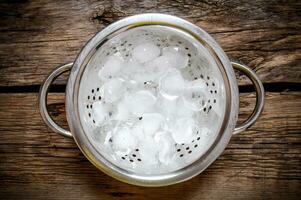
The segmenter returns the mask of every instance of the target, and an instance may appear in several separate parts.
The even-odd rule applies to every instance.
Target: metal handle
[[[235,62],[231,62],[231,63],[235,70],[236,69],[242,72],[251,80],[255,87],[256,93],[256,104],[254,109],[252,113],[246,121],[234,128],[234,130],[233,134],[236,134],[241,132],[245,130],[255,123],[256,121],[259,117],[263,109],[264,105],[264,96],[265,94],[263,85],[260,80],[258,76],[248,67],[244,65]]]
[[[70,63],[60,66],[50,73],[50,74],[45,80],[40,89],[39,94],[39,105],[40,113],[45,123],[55,132],[63,136],[67,137],[72,138],[72,135],[70,131],[64,129],[57,124],[50,116],[47,109],[47,96],[49,87],[55,79],[63,73],[70,70],[73,64],[74,63]]]

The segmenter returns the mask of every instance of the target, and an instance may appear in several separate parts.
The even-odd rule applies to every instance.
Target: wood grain
[[[248,65],[256,71],[265,83],[289,82],[301,84],[301,19],[300,15],[301,9],[301,2],[276,0],[272,1],[260,0],[255,1],[239,0],[226,1],[222,0],[209,1],[205,0],[199,1],[187,0],[168,1],[164,0],[152,1],[147,0],[139,1],[132,0],[96,1],[91,0],[65,1],[56,0],[30,1],[23,0],[19,1],[0,1],[0,86],[14,86],[39,85],[52,69],[61,64],[73,61],[83,45],[96,33],[111,23],[121,18],[135,14],[155,12],[171,14],[188,20],[205,29],[219,42],[231,59],[239,61]],[[240,77],[240,85],[249,84],[244,77]],[[63,84],[63,80],[59,80],[57,84]]]
[[[301,2],[297,0],[256,0],[252,1],[246,0],[203,0],[199,1],[187,0],[144,0],[140,1],[132,0],[64,0],[1,0],[0,5],[0,199],[121,199],[125,200],[144,199],[170,199],[174,200],[227,199],[300,199],[301,193],[301,41]],[[83,45],[96,33],[117,20],[131,15],[152,12],[171,14],[181,17],[203,28],[217,40],[231,59],[249,65],[262,79],[268,92],[264,111],[258,122],[247,131],[233,137],[224,153],[206,171],[189,181],[168,187],[156,188],[144,188],[126,184],[109,177],[98,170],[84,157],[72,139],[66,139],[54,133],[44,124],[39,114],[37,103],[37,92],[42,80],[58,65],[73,61]],[[49,109],[52,116],[66,129],[64,93],[51,93],[49,97]],[[255,101],[254,94],[245,93],[241,95],[239,122],[250,114]],[[249,92],[249,81],[239,74],[239,83],[243,92]],[[62,92],[67,76],[57,79],[54,91]]]
[[[71,139],[64,138],[54,133],[44,125],[39,114],[37,106],[37,93],[13,94],[0,94],[0,199],[147,199],[292,199],[300,198],[301,176],[301,92],[284,92],[282,93],[267,93],[266,105],[260,120],[246,132],[234,136],[222,156],[200,175],[186,182],[172,186],[160,188],[148,188],[138,187],[122,183],[111,178],[99,171],[88,162]],[[64,102],[64,95],[60,93],[51,93],[49,99],[49,109],[56,120],[66,128]],[[255,101],[254,94],[241,94],[240,120],[246,117],[251,111]]]

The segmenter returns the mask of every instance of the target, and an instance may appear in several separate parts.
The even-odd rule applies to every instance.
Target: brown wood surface
[[[172,14],[188,20],[203,28],[214,36],[232,60],[238,60],[248,65],[256,71],[265,83],[285,82],[301,84],[301,19],[301,1],[273,1],[263,0],[249,1],[234,0],[228,1],[219,0],[213,1],[168,1],[164,0],[152,1],[146,0],[142,1],[128,0],[89,1],[85,0],[73,1],[58,1],[44,1],[25,1],[0,3],[0,59],[1,63],[0,74],[0,86],[11,86],[38,85],[52,69],[62,63],[72,62],[83,45],[96,33],[112,22],[126,16],[142,13],[156,12]],[[241,84],[246,84],[245,80],[241,80]]]
[[[11,198],[18,199],[75,199],[84,197],[88,199],[108,199],[112,198],[133,199],[145,198],[154,199],[266,199],[274,198],[281,199],[295,199],[300,195],[301,163],[300,131],[301,123],[301,113],[294,112],[301,109],[301,92],[284,92],[282,93],[267,93],[267,100],[265,109],[259,121],[248,131],[233,137],[229,145],[221,157],[203,173],[192,180],[172,186],[160,188],[145,188],[133,186],[114,180],[96,169],[93,165],[86,160],[72,139],[66,139],[54,133],[43,124],[36,105],[37,97],[35,93],[0,95],[0,175],[1,181],[0,194],[3,199]],[[51,113],[59,123],[66,126],[64,104],[64,95],[60,93],[50,94],[49,100]],[[250,113],[255,100],[252,94],[242,94],[241,99],[241,120]]]
[[[95,1],[91,0],[65,1],[54,0],[34,1],[18,0],[10,1],[0,1],[0,199],[148,199],[196,200],[207,199],[300,199],[301,195],[301,45],[301,1],[260,0],[248,1],[230,0],[175,1],[161,0],[155,1],[147,0],[137,1],[133,0]],[[221,45],[232,60],[237,60],[246,64],[253,68],[263,81],[267,91],[265,109],[258,122],[247,131],[233,137],[223,155],[200,175],[186,182],[162,188],[143,188],[122,183],[109,177],[98,170],[84,157],[72,139],[66,139],[54,133],[44,124],[39,114],[37,103],[38,87],[50,71],[60,64],[73,61],[80,49],[90,37],[109,24],[123,17],[146,12],[156,12],[172,14],[186,19],[209,31]],[[63,87],[66,81],[61,77],[54,88],[57,93],[49,93],[49,108],[52,115],[62,126],[66,127]],[[251,112],[255,99],[252,89],[247,86],[249,82],[240,76],[241,93],[240,112],[240,121],[247,117]]]

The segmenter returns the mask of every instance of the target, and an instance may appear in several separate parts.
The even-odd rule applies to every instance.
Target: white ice
[[[93,103],[92,112],[92,114],[93,118],[98,126],[102,124],[105,120],[107,118],[108,114],[107,110],[103,103],[101,101],[97,101]]]
[[[139,119],[138,125],[140,126],[143,132],[146,136],[150,136],[153,137],[157,130],[162,126],[163,126],[164,122],[164,116],[158,113],[145,113],[147,114],[143,114]]]
[[[133,77],[133,81],[134,79],[137,83],[141,84],[144,84],[146,82],[156,82],[154,83],[158,82],[158,74],[156,72],[152,71],[144,71],[140,73],[136,73]]]
[[[132,80],[132,79],[134,75],[143,71],[143,64],[139,63],[136,61],[132,59],[130,59],[126,61],[123,66],[124,66],[121,70],[121,76],[127,77],[125,78],[128,80]]]
[[[187,83],[187,90],[190,92],[202,92],[206,91],[207,88],[206,83],[203,79],[198,79]]]
[[[118,151],[125,152],[129,152],[129,151],[134,149],[137,145],[137,141],[135,137],[131,134],[131,130],[129,128],[125,127],[118,129],[112,134],[112,140],[113,148]]]
[[[99,70],[98,75],[101,80],[104,80],[109,79],[116,76],[120,71],[122,68],[123,63],[123,59],[120,57],[115,55],[111,55],[113,56],[108,57],[104,64],[104,66]]]
[[[146,44],[141,44],[137,46],[133,49],[133,59],[134,59],[141,63],[144,63],[153,59],[159,56],[161,52],[160,50],[155,44],[151,43],[144,43]]]
[[[172,67],[176,66],[176,59],[174,57],[167,55],[164,55],[160,56],[154,59],[150,64],[153,66],[163,70],[166,70]]]
[[[130,94],[124,98],[124,104],[121,105],[128,107],[126,108],[132,113],[137,116],[141,116],[143,114],[147,112],[151,112],[155,103],[156,103],[156,97],[150,92],[146,90],[140,90],[140,91],[133,93],[135,94]]]
[[[189,101],[188,103],[187,100],[183,97],[182,97],[178,99],[177,108],[177,117],[193,117],[194,111],[190,106],[191,106]]]
[[[139,45],[135,46],[132,52],[132,57],[122,58],[120,53],[109,57],[105,60],[103,68],[99,71],[98,76],[104,83],[100,90],[103,100],[93,103],[92,114],[97,126],[101,126],[111,119],[110,124],[116,123],[117,125],[110,130],[106,130],[106,145],[110,145],[112,140],[112,146],[118,156],[130,153],[134,149],[139,148],[139,156],[145,169],[150,166],[153,169],[164,165],[177,164],[172,162],[175,157],[175,144],[190,143],[196,137],[196,130],[199,130],[201,139],[201,149],[209,148],[207,143],[211,140],[208,134],[210,128],[214,126],[216,113],[214,109],[205,119],[196,121],[195,116],[201,117],[200,110],[204,107],[208,99],[208,88],[202,79],[190,81],[184,79],[181,72],[188,65],[189,57],[183,50],[175,46],[160,48],[155,45],[144,38],[144,42]],[[115,109],[110,119],[108,114],[112,107]],[[200,121],[202,121],[202,129],[199,128]],[[207,120],[212,117],[213,120]],[[109,104],[101,103],[105,102]]]
[[[139,85],[141,86],[146,82],[153,82],[157,83],[160,76],[158,69],[151,65],[146,65],[140,64],[132,60],[129,60],[125,65],[125,66],[122,71],[122,75],[126,78],[129,84],[127,85],[130,86],[135,86],[135,89],[140,89],[136,87]],[[130,89],[134,89],[133,87]]]
[[[156,143],[153,138],[154,137],[146,136],[139,142],[139,150],[141,159],[146,166],[156,165],[159,162],[158,157],[158,153],[160,150],[160,148]]]
[[[124,121],[128,119],[130,115],[130,112],[125,102],[126,101],[122,101],[118,103],[117,108],[117,113],[115,117],[115,120],[122,121]]]
[[[212,109],[207,115],[206,113],[206,117],[203,117],[205,118],[201,120],[202,126],[203,127],[205,127],[211,130],[215,130],[216,129],[217,119],[220,119],[223,113],[222,111],[218,111],[218,112]]]
[[[165,96],[167,98],[174,98],[182,95],[184,91],[186,84],[184,79],[179,71],[175,69],[171,69],[173,70],[170,70],[160,79],[159,86],[161,94]]]
[[[187,101],[186,99],[182,97],[176,98],[165,98],[164,96],[160,96],[158,102],[158,107],[159,107],[162,114],[164,114],[164,116],[169,118],[171,119],[181,117],[192,117],[194,113],[194,111],[188,106],[187,105]]]
[[[183,143],[190,143],[195,135],[195,129],[197,128],[196,123],[192,118],[180,118],[176,120],[175,121],[173,127],[171,127],[172,132],[172,136],[176,143],[180,144]]]
[[[178,99],[176,98],[166,98],[163,96],[159,96],[158,99],[158,106],[161,112],[161,113],[165,115],[165,117],[174,116],[176,114],[177,108],[177,103]]]
[[[135,137],[139,140],[137,141],[143,141],[145,139],[145,135],[143,131],[143,127],[139,124],[137,123],[133,125],[131,129],[132,133],[134,136]]]
[[[101,89],[101,92],[105,101],[110,103],[114,102],[118,100],[124,95],[125,89],[125,84],[124,80],[123,80],[119,78],[115,78],[110,80],[103,85]]]
[[[187,55],[183,52],[182,51],[179,47],[167,47],[162,50],[162,57],[164,57],[160,59],[165,62],[165,65],[172,67],[177,68],[179,69],[184,68],[187,66],[189,59],[188,55]]]
[[[194,111],[198,111],[202,109],[206,106],[207,101],[209,97],[208,94],[207,87],[205,83],[206,82],[201,79],[197,79],[199,80],[196,80],[186,83],[185,100],[185,106],[189,108]]]
[[[158,158],[161,163],[165,164],[169,164],[172,160],[174,156],[175,150],[175,143],[170,133],[171,132],[162,131],[157,133],[156,134],[154,138],[155,141],[160,148],[159,152],[158,153]]]

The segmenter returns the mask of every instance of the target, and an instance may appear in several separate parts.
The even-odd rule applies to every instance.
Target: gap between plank
[[[263,84],[266,92],[275,92],[294,91],[301,91],[301,83],[294,83],[278,82],[276,83],[265,83]],[[40,88],[40,85],[29,85],[25,86],[0,86],[0,93],[38,93]],[[49,92],[52,93],[65,93],[65,91],[66,85],[52,85]],[[247,93],[254,92],[255,90],[253,85],[242,85],[244,86],[239,86],[239,92],[242,93]]]

